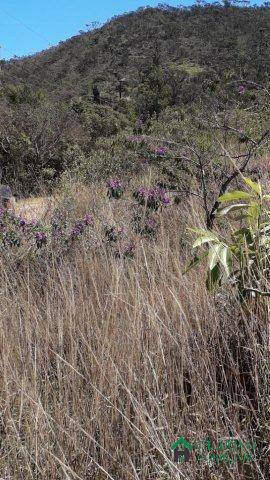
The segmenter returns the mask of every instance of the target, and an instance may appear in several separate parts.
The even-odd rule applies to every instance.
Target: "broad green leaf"
[[[206,243],[217,242],[218,240],[216,236],[214,235],[210,235],[206,236],[197,238],[193,245],[193,249],[194,248],[198,247]]]
[[[209,251],[208,257],[209,269],[212,270],[220,260],[220,254],[223,247],[224,246],[220,243],[212,246]]]
[[[220,260],[224,268],[227,278],[230,276],[231,272],[232,264],[232,260],[231,251],[229,247],[224,245],[220,253]]]
[[[244,177],[244,180],[247,185],[260,196],[262,195],[262,191],[260,183],[253,182],[252,180],[246,177]]]
[[[270,194],[267,194],[263,196],[263,199],[268,200],[270,200]]]
[[[248,204],[234,204],[217,210],[218,215],[223,216],[229,213],[229,212],[241,210],[242,209],[248,207]]]
[[[207,273],[206,284],[206,286],[209,291],[213,290],[217,283],[220,279],[221,274],[219,264],[216,264],[214,268],[211,270],[209,269]]]
[[[251,197],[251,195],[245,191],[235,190],[236,191],[229,192],[222,195],[218,198],[218,201],[221,202],[232,201],[244,199],[249,200]]]
[[[251,202],[251,203],[248,209],[248,214],[251,221],[255,223],[258,219],[260,214],[260,206],[259,204],[255,202]]]

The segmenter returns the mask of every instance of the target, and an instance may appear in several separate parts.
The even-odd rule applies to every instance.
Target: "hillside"
[[[52,93],[59,93],[65,97],[86,94],[92,82],[98,82],[102,93],[109,93],[114,96],[118,79],[126,78],[128,93],[140,82],[143,70],[155,59],[164,69],[179,68],[185,71],[185,65],[190,62],[201,68],[212,77],[244,78],[247,74],[250,80],[261,81],[269,79],[270,63],[270,6],[242,8],[230,6],[226,8],[218,5],[204,7],[178,8],[167,7],[157,8],[147,8],[112,19],[101,28],[76,36],[61,44],[31,57],[3,63],[3,81],[29,83]]]
[[[100,28],[78,35],[57,46],[30,57],[2,62],[0,100],[0,161],[6,182],[12,182],[18,195],[39,192],[41,188],[52,188],[66,171],[75,170],[87,181],[101,179],[118,172],[136,170],[136,156],[126,153],[125,137],[142,133],[156,137],[170,125],[174,130],[184,120],[185,126],[180,127],[187,133],[188,125],[206,128],[198,125],[198,118],[212,119],[221,114],[225,118],[239,116],[235,111],[245,109],[245,116],[254,111],[258,112],[265,99],[265,89],[269,85],[270,67],[270,6],[252,7],[223,6],[217,4],[185,8],[173,8],[166,6],[155,8],[145,8],[113,19]],[[246,94],[239,95],[238,87],[244,88]],[[265,107],[261,127],[267,119]],[[177,137],[173,133],[169,138],[176,142]],[[110,151],[109,159],[105,149]]]

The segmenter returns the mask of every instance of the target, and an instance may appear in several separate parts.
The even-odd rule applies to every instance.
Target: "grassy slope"
[[[267,398],[269,387],[267,376],[268,345],[265,330],[266,314],[263,309],[255,312],[251,303],[246,311],[241,311],[233,292],[229,290],[214,297],[206,293],[202,270],[183,277],[183,269],[190,252],[185,242],[185,224],[200,226],[202,216],[199,204],[193,200],[178,207],[170,207],[158,216],[161,224],[157,240],[137,239],[135,260],[116,259],[102,240],[102,223],[107,222],[128,227],[131,213],[125,201],[108,201],[103,187],[98,186],[90,192],[86,189],[76,193],[78,214],[91,209],[95,214],[95,247],[89,251],[88,241],[82,241],[70,257],[58,264],[53,262],[21,264],[3,263],[1,271],[1,410],[2,452],[0,462],[1,476],[14,479],[65,479],[168,480],[184,478],[195,479],[231,479],[259,479],[259,468],[267,473],[270,461],[258,449],[256,462],[236,463],[234,467],[200,465],[193,460],[179,468],[172,461],[170,444],[182,435],[193,441],[209,437],[213,443],[228,436],[230,432],[244,440],[255,439],[259,442],[269,440]],[[259,347],[258,336],[262,339]]]

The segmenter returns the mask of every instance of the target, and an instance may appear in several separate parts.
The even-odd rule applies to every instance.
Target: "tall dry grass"
[[[4,479],[74,480],[79,479],[149,480],[200,479],[268,479],[269,460],[269,339],[267,305],[251,305],[242,310],[232,289],[209,295],[205,290],[203,270],[183,275],[183,269],[190,250],[184,233],[186,224],[200,223],[200,211],[195,203],[176,207],[161,214],[161,228],[157,241],[146,240],[138,241],[134,260],[115,258],[104,244],[90,252],[86,241],[79,244],[71,258],[17,264],[5,263],[1,270],[1,326],[0,330],[1,360],[0,428],[1,436],[0,477]],[[257,440],[256,461],[232,466],[200,465],[193,458],[186,464],[174,464],[170,445],[181,435],[192,441],[210,437],[214,442],[231,434],[246,440]],[[112,205],[96,193],[82,192],[78,202],[78,211],[92,205],[97,219],[109,218],[115,222],[126,221],[121,201]]]

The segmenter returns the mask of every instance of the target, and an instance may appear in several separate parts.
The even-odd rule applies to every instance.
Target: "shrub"
[[[264,290],[265,281],[269,275],[270,243],[270,219],[268,205],[270,194],[263,194],[260,183],[256,183],[248,178],[242,178],[249,191],[238,190],[226,193],[218,199],[220,203],[228,202],[228,205],[218,210],[218,218],[233,218],[233,222],[226,231],[224,239],[218,234],[208,230],[191,229],[198,236],[193,245],[195,249],[206,246],[206,249],[202,255],[194,257],[189,268],[199,264],[203,259],[208,258],[206,283],[209,290],[225,281],[229,281],[236,286],[241,297],[250,292],[254,295],[269,295]]]
[[[121,198],[124,192],[124,188],[123,184],[120,180],[114,179],[110,179],[107,183],[108,190],[107,195],[110,197],[108,198],[113,198],[117,199]]]
[[[170,205],[171,201],[167,195],[166,190],[159,187],[149,188],[144,187],[140,187],[139,189],[135,191],[133,195],[134,197],[140,205],[145,205],[148,209],[156,210],[161,207]]]

